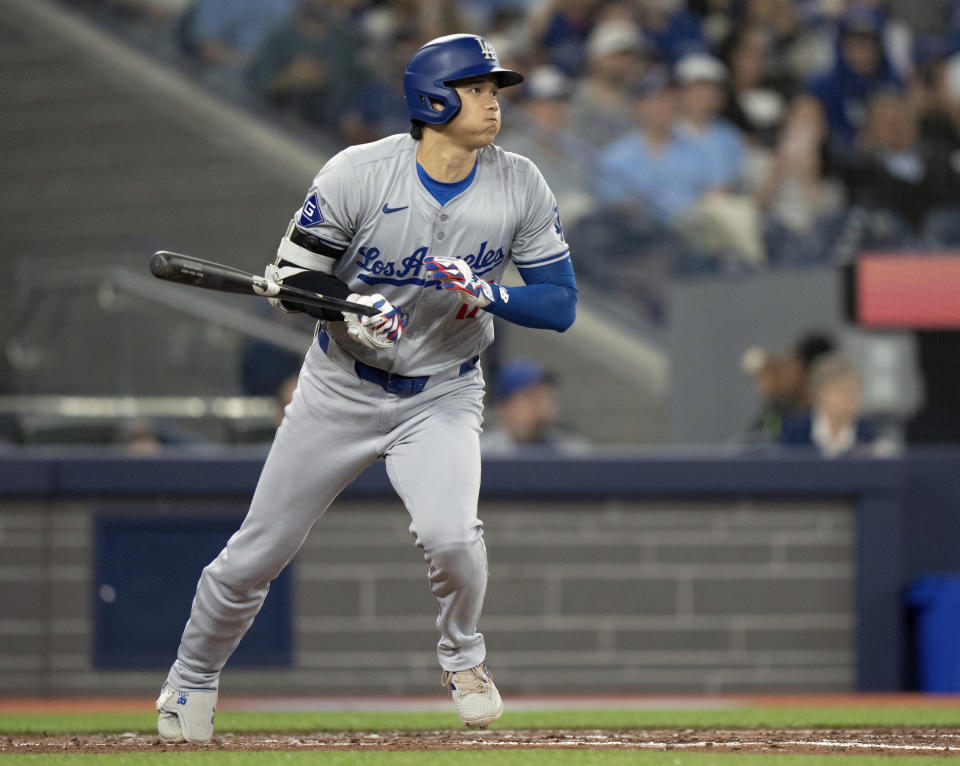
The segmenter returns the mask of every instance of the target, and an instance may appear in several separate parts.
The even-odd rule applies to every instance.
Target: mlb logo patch
[[[306,199],[302,207],[297,221],[298,225],[306,228],[317,225],[324,222],[324,217],[320,208],[317,193],[313,192]]]

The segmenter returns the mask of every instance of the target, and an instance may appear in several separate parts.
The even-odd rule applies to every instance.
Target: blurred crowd
[[[755,347],[748,348],[742,359],[743,370],[750,378],[759,402],[758,410],[737,440],[752,445],[778,444],[787,447],[812,449],[825,457],[852,455],[890,456],[898,450],[902,439],[899,429],[867,415],[863,410],[864,378],[862,370],[831,334],[816,330],[803,333],[784,348],[771,350]]]
[[[165,44],[203,81],[269,105],[348,144],[372,140],[409,128],[400,88],[404,64],[420,44],[438,35],[476,30],[492,41],[503,64],[528,74],[525,84],[504,91],[505,128],[497,143],[533,158],[557,193],[581,274],[603,286],[628,291],[654,320],[662,316],[661,289],[669,275],[845,261],[861,249],[936,248],[960,243],[960,0],[353,0],[72,0],[163,33]]]

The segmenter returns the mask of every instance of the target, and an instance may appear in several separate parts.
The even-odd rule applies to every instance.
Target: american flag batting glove
[[[392,306],[385,298],[380,297],[371,304],[382,313],[369,317],[364,317],[362,321],[372,332],[381,334],[392,344],[397,342],[404,331],[407,319],[399,307]]]
[[[350,294],[348,300],[378,309],[381,313],[371,316],[348,313],[344,315],[349,336],[359,343],[373,349],[383,349],[394,345],[401,338],[407,322],[407,317],[399,307],[395,307],[380,294],[365,296]]]
[[[462,259],[427,256],[423,262],[426,269],[431,277],[440,281],[442,289],[457,291],[465,302],[472,305],[482,307],[488,306],[494,299],[493,289],[491,284],[474,275],[468,264]]]

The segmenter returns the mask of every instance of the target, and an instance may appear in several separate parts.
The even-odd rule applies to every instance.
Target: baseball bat
[[[375,308],[343,299],[277,283],[234,267],[167,251],[157,251],[150,259],[149,267],[152,274],[159,279],[192,286],[224,292],[280,298],[288,302],[309,306],[371,316],[380,313]]]

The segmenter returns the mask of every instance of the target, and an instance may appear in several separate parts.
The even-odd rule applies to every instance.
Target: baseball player
[[[403,81],[411,131],[340,151],[319,171],[280,243],[276,261],[265,268],[268,278],[376,307],[373,317],[317,310],[317,331],[263,469],[246,519],[217,558],[203,570],[177,655],[157,700],[159,734],[166,741],[205,742],[211,738],[220,671],[259,611],[271,583],[296,554],[311,529],[339,493],[374,461],[384,458],[389,479],[409,512],[411,532],[428,565],[427,578],[438,607],[438,660],[460,718],[469,727],[485,727],[502,715],[502,701],[485,662],[484,638],[477,628],[487,582],[487,560],[478,511],[483,383],[478,357],[493,339],[493,316],[530,327],[564,331],[574,322],[577,289],[554,195],[532,162],[492,144],[500,128],[499,89],[521,83],[523,75],[501,67],[494,48],[481,36],[458,34],[431,40],[410,58]],[[508,288],[497,284],[510,260],[517,266],[525,285]],[[296,308],[277,301],[274,306],[285,311]]]

